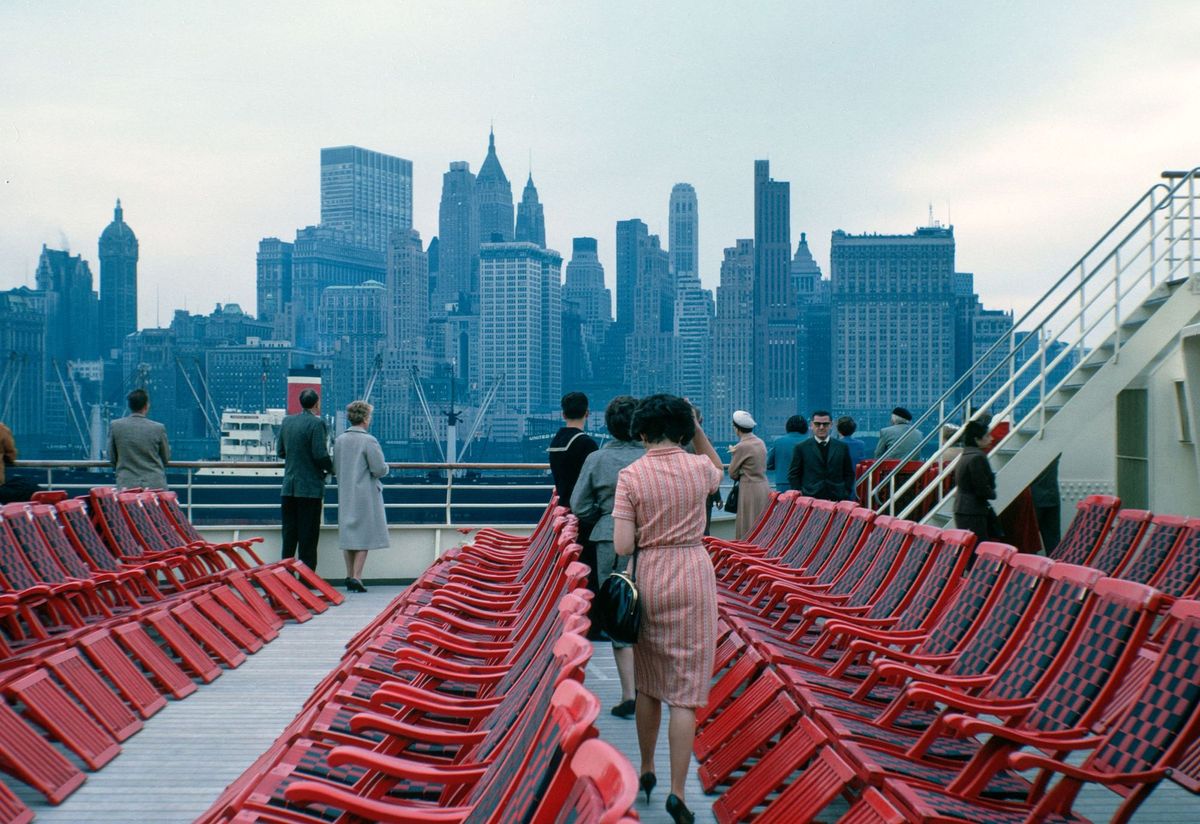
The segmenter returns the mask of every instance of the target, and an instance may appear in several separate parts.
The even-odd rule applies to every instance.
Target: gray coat
[[[594,521],[595,525],[590,534],[591,541],[613,541],[613,520],[611,515],[614,504],[616,483],[619,471],[644,455],[645,451],[641,445],[632,442],[613,439],[586,457],[571,497],[570,506],[573,513],[584,522]]]
[[[333,462],[338,481],[338,516],[340,548],[344,550],[366,550],[388,548],[390,545],[380,479],[389,473],[381,447],[376,438],[360,427],[350,427],[335,440],[333,454]]]
[[[880,430],[879,436],[874,455],[875,460],[885,459],[903,460],[921,441],[924,434],[909,423],[888,426]]]
[[[170,450],[164,425],[149,419],[142,413],[134,413],[111,422],[108,443],[109,460],[116,469],[116,482],[118,487],[166,488],[165,467],[170,459]]]
[[[323,420],[310,412],[304,411],[297,414],[287,416],[282,424],[277,444],[277,456],[285,459],[285,467],[281,490],[281,496],[312,498],[324,498],[325,475],[333,470],[327,447],[327,431]]]

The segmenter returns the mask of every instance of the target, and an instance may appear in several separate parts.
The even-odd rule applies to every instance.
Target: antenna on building
[[[928,205],[928,221],[927,226],[932,228],[934,225],[934,221],[932,204],[931,200]]]

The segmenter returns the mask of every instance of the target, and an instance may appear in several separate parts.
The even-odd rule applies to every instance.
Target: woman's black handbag
[[[739,492],[740,481],[735,481],[728,495],[725,500],[724,507],[724,511],[731,514],[736,514],[738,506]]]
[[[602,583],[597,597],[596,608],[593,612],[605,633],[613,640],[621,643],[632,644],[637,642],[641,621],[641,608],[636,580],[636,564],[637,550],[635,549],[630,572],[614,572]]]

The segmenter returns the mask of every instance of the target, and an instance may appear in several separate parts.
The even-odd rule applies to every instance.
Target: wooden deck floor
[[[44,823],[186,824],[205,811],[222,790],[260,754],[295,715],[315,685],[340,659],[346,641],[401,591],[399,587],[372,587],[369,593],[350,596],[345,603],[302,625],[287,624],[279,637],[235,670],[230,670],[183,701],[173,701],[123,745],[123,753],[101,771],[89,774],[87,783],[58,808],[52,807],[21,784],[9,783]],[[637,743],[633,721],[615,718],[607,710],[619,700],[619,687],[609,645],[599,642],[587,673],[587,684],[601,699],[602,711],[598,724],[602,735],[637,763]],[[1200,821],[1200,800],[1165,781],[1133,820],[1137,824],[1184,824]],[[1075,808],[1096,822],[1107,821],[1115,806],[1115,795],[1090,787]],[[660,784],[648,806],[641,798],[636,807],[644,822],[669,822],[663,807],[666,797],[665,776],[660,776]],[[687,801],[701,821],[711,821],[711,797],[703,796],[693,769],[687,788]],[[660,774],[668,769],[665,723],[657,757]]]

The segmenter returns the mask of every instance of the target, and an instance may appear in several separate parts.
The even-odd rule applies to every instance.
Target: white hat
[[[744,430],[751,430],[756,427],[756,423],[752,416],[747,412],[743,410],[738,410],[733,413],[732,420],[735,425]]]

